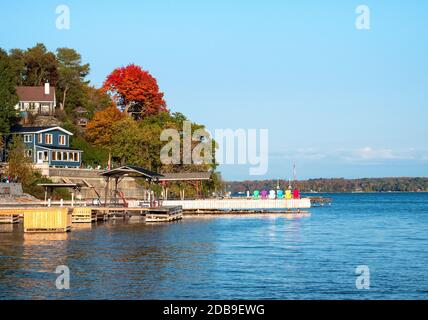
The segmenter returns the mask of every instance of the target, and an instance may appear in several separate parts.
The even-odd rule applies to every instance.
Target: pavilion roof
[[[164,176],[160,174],[155,172],[150,171],[142,167],[131,165],[127,165],[122,167],[121,167],[110,170],[105,171],[99,174],[100,175],[106,177],[123,177],[127,176],[132,177],[139,177],[157,181],[161,179]]]
[[[188,172],[184,173],[164,173],[163,176],[158,180],[163,181],[198,181],[211,180],[211,172]]]

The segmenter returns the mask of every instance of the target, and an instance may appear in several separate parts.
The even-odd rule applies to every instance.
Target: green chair
[[[256,190],[253,192],[253,199],[260,199],[260,191]]]

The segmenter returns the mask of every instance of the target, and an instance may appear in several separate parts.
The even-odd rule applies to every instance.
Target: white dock
[[[252,199],[225,199],[219,200],[215,199],[201,200],[171,200],[163,201],[163,206],[181,206],[184,211],[266,211],[273,210],[275,211],[280,210],[285,211],[307,209],[311,209],[311,200],[307,198],[302,199],[292,199],[288,200],[284,199],[278,199],[274,200],[266,199],[267,200],[260,199],[256,200]]]

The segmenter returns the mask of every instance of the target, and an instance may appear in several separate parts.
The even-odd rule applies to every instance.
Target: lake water
[[[0,299],[386,299],[428,299],[428,194],[333,194],[334,206],[311,209],[311,215],[303,217],[251,217],[187,218],[181,222],[161,225],[126,224],[109,222],[90,227],[74,228],[70,234],[35,235],[22,233],[21,226],[0,226]],[[55,268],[60,265],[69,266],[71,275],[70,290],[57,291]],[[370,273],[370,290],[356,289],[356,268],[361,265],[368,266]]]

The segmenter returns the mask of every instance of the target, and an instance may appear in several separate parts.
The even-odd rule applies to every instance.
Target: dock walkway
[[[311,208],[311,200],[307,198],[303,199],[278,199],[274,200],[266,199],[267,200],[259,199],[256,200],[252,199],[223,199],[193,200],[170,200],[161,202],[166,206],[182,206],[184,213],[201,212],[236,212],[234,211],[243,212],[262,212],[266,211],[283,212],[289,212],[302,210]]]

